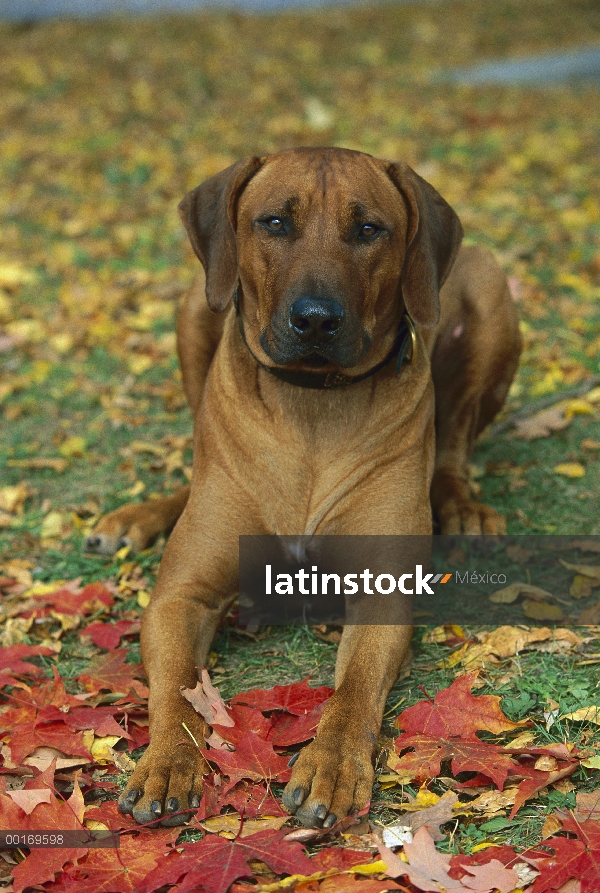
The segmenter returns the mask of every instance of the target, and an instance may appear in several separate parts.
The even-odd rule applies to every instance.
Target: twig
[[[514,425],[517,421],[528,417],[543,409],[565,400],[583,396],[595,387],[600,384],[600,375],[596,375],[588,378],[579,384],[560,393],[556,393],[540,399],[513,413],[507,418],[497,423],[490,426],[487,430],[490,435],[495,436],[507,430]]]

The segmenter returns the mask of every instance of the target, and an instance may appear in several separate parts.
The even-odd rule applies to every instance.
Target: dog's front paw
[[[504,517],[494,509],[481,503],[468,499],[458,499],[452,498],[444,502],[438,510],[441,535],[456,535],[461,534],[478,535],[492,535],[496,536],[506,534],[506,523]]]
[[[202,776],[210,771],[200,752],[192,743],[185,742],[169,746],[151,743],[137,765],[125,789],[119,798],[118,805],[121,812],[132,815],[139,824],[154,822],[158,825],[171,826],[182,824],[190,819],[194,810],[198,808],[202,794]]]
[[[283,793],[283,805],[307,827],[330,827],[350,813],[359,810],[367,804],[370,798],[374,777],[373,762],[375,739],[368,731],[361,738],[347,733],[340,735],[322,733],[301,751],[294,765],[292,776]]]

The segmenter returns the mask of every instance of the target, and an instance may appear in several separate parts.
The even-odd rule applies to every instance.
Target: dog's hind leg
[[[504,274],[490,253],[484,248],[463,249],[442,292],[442,318],[432,356],[432,370],[436,402],[436,461],[431,490],[432,508],[442,534],[500,534],[505,532],[505,520],[495,510],[472,499],[469,488],[468,460],[475,440],[502,407],[517,367],[521,346],[517,315]]]

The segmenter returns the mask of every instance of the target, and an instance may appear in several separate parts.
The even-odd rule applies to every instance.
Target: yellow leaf
[[[7,333],[19,343],[38,343],[46,339],[46,331],[40,320],[36,319],[21,319],[6,324],[5,329]]]
[[[128,357],[128,365],[131,372],[137,376],[142,374],[150,369],[154,365],[154,361],[150,356],[144,355],[133,354]]]
[[[0,487],[0,509],[12,514],[22,514],[25,501],[32,493],[31,489],[27,483],[23,482],[13,486]]]
[[[85,438],[78,436],[73,436],[67,438],[60,446],[58,450],[62,456],[66,458],[79,457],[84,455],[87,444]]]
[[[80,623],[81,618],[79,615],[65,614],[51,610],[49,615],[58,620],[61,626],[61,630],[64,632],[78,627]]]
[[[586,768],[593,769],[600,769],[600,755],[596,755],[586,760],[582,761],[581,765]]]
[[[585,467],[579,463],[575,462],[569,462],[560,464],[554,467],[553,472],[560,475],[570,478],[579,478],[585,475],[586,471]]]
[[[0,286],[8,291],[13,291],[23,284],[33,284],[36,280],[35,275],[30,271],[25,270],[23,267],[17,264],[0,264]]]
[[[573,579],[569,591],[571,596],[576,599],[587,598],[591,596],[593,592],[593,588],[600,585],[600,580],[594,580],[588,576],[577,574]]]
[[[600,582],[600,566],[596,565],[585,565],[573,564],[562,559],[559,559],[560,563],[569,570],[573,571],[580,575],[590,578],[596,581]]]
[[[43,519],[41,527],[41,538],[46,539],[59,538],[62,534],[65,517],[63,514],[57,511],[51,511]]]
[[[107,825],[101,822],[94,820],[87,820],[83,823],[87,829],[93,831],[108,831],[109,829]],[[97,803],[92,803],[88,808],[97,808]]]
[[[569,418],[576,414],[594,414],[595,408],[593,404],[588,400],[582,398],[570,400],[565,407],[565,415]]]
[[[150,594],[145,590],[138,590],[137,601],[138,605],[142,608],[146,608],[150,602]]]
[[[546,621],[551,621],[563,619],[563,612],[560,606],[541,601],[525,599],[522,605],[524,615],[531,619]]]
[[[489,600],[496,604],[511,604],[518,600],[521,595],[529,596],[531,600],[543,600],[547,597],[551,597],[550,593],[543,589],[523,582],[514,582],[489,596]]]
[[[137,496],[143,492],[145,488],[145,484],[138,479],[132,487],[124,491],[124,495],[132,498]]]
[[[113,757],[111,751],[114,746],[121,738],[117,736],[110,735],[103,737],[95,738],[90,748],[89,748],[95,762],[103,764],[113,763]]]
[[[570,713],[562,715],[559,719],[569,719],[573,721],[589,722],[600,726],[600,707],[596,706],[586,706],[578,709]]]
[[[238,836],[245,837],[263,830],[273,829],[278,831],[288,820],[290,816],[262,816],[245,821],[241,825],[241,815],[238,812],[212,817],[200,824],[211,833],[216,833],[231,840]]]
[[[64,332],[53,336],[49,340],[51,345],[61,355],[69,352],[72,348],[74,344],[74,338],[70,333]]]

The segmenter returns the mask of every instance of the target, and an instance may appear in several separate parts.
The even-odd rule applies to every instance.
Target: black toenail
[[[293,796],[293,800],[296,805],[300,806],[304,800],[306,795],[304,789],[300,787],[295,789]]]
[[[325,818],[327,814],[327,808],[323,805],[321,805],[316,808],[315,813],[318,819],[325,819]]]
[[[300,751],[297,752],[291,756],[288,762],[288,767],[292,767],[295,763],[300,755]]]
[[[97,535],[91,535],[86,538],[85,543],[86,547],[92,548],[96,548],[100,543],[100,537]]]
[[[200,796],[197,794],[193,794],[190,799],[190,806],[195,809],[199,807],[200,803]]]
[[[166,812],[175,812],[179,810],[179,800],[175,797],[173,797],[168,800],[166,807]]]
[[[130,545],[130,542],[124,537],[120,537],[117,543],[117,550],[121,550],[120,549]]]
[[[125,799],[128,805],[135,805],[141,795],[141,790],[137,789],[130,790]]]
[[[156,816],[160,816],[162,812],[162,808],[160,802],[155,800],[151,804],[151,810]]]
[[[329,814],[323,823],[323,827],[326,828],[331,828],[337,821],[338,820],[336,815],[334,814]]]

